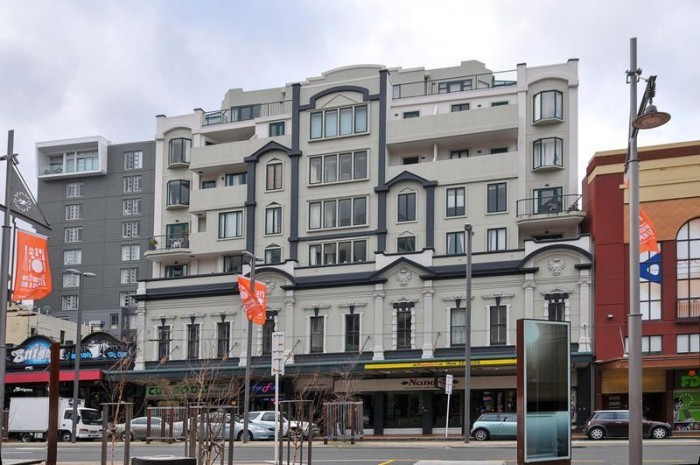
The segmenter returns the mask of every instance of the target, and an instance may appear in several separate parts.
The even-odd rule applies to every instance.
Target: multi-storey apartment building
[[[700,427],[700,195],[700,142],[694,141],[638,149],[640,164],[640,208],[654,224],[660,253],[644,252],[640,256],[640,312],[642,316],[643,404],[648,416],[672,423],[675,431],[697,431]],[[626,408],[628,398],[627,369],[629,294],[629,233],[628,194],[624,179],[626,150],[597,152],[589,163],[584,183],[584,195],[588,217],[585,226],[594,239],[596,261],[595,274],[596,408]]]
[[[267,322],[253,328],[252,367],[257,384],[269,379],[272,331],[284,331],[287,358],[282,397],[349,395],[364,402],[366,432],[443,432],[447,419],[450,430],[460,431],[463,421],[466,326],[466,259],[470,251],[473,259],[471,418],[484,411],[516,411],[515,330],[518,318],[542,318],[572,322],[572,418],[579,423],[588,417],[592,392],[592,266],[590,237],[578,234],[582,218],[577,174],[578,94],[577,60],[534,68],[521,63],[512,72],[494,73],[477,60],[442,69],[387,69],[380,66],[350,66],[284,87],[257,91],[229,90],[220,110],[157,118],[154,239],[146,257],[153,262],[153,277],[140,284],[138,296],[138,352],[133,377],[185,378],[196,368],[216,364],[217,373],[240,378],[245,371],[247,324],[235,283],[235,274],[251,272],[244,250],[260,259],[255,277],[267,285]],[[439,382],[448,373],[455,375],[457,397],[447,412],[447,397]],[[270,392],[253,391],[253,407],[269,407]],[[464,232],[467,223],[473,230],[471,251]]]
[[[129,316],[135,309],[134,295],[137,289],[137,280],[151,277],[151,268],[143,256],[153,229],[154,155],[155,141],[113,144],[101,136],[36,143],[38,189],[38,203],[53,227],[49,234],[49,255],[53,281],[53,293],[34,304],[54,316],[75,321],[80,305],[84,322],[93,330],[106,331],[123,340],[129,338]],[[83,273],[93,273],[97,276],[83,278],[83,302],[79,302],[81,276],[66,270],[77,270]]]

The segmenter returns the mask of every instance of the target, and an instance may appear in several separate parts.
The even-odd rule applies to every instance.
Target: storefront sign
[[[692,369],[688,370],[677,370],[675,373],[676,382],[675,384],[677,388],[681,389],[685,389],[700,388],[700,369]]]
[[[454,361],[429,361],[409,362],[387,363],[369,363],[364,365],[366,370],[404,369],[423,368],[457,368],[465,366],[465,360],[458,360]],[[471,360],[471,366],[513,366],[517,364],[517,359],[513,358],[507,359],[497,359],[475,360]]]
[[[130,347],[106,333],[92,333],[83,339],[81,345],[81,361],[93,362],[106,361],[117,361],[130,355]],[[7,348],[7,363],[11,366],[27,366],[48,365],[50,360],[50,351],[52,340],[44,336],[34,336],[27,339],[21,344],[14,348]],[[59,356],[61,361],[67,361],[75,359],[74,346],[61,346]]]

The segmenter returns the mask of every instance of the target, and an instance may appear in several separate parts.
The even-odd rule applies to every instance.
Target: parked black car
[[[609,437],[617,437],[626,438],[629,434],[629,410],[600,410],[593,413],[586,423],[583,431],[589,439],[598,440]],[[670,424],[651,420],[643,417],[643,423],[642,430],[644,438],[662,439],[672,435],[672,429]]]

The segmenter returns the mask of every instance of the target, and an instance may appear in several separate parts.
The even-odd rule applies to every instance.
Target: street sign
[[[276,374],[285,375],[284,351],[285,349],[284,332],[272,332],[271,351],[271,374],[274,375]]]
[[[453,375],[449,374],[446,375],[445,386],[445,393],[449,395],[453,394],[452,393],[453,383]]]

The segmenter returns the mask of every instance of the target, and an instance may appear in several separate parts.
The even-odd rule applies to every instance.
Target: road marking
[[[394,459],[390,459],[390,460],[383,462],[377,465],[387,465],[392,463],[396,461]]]

